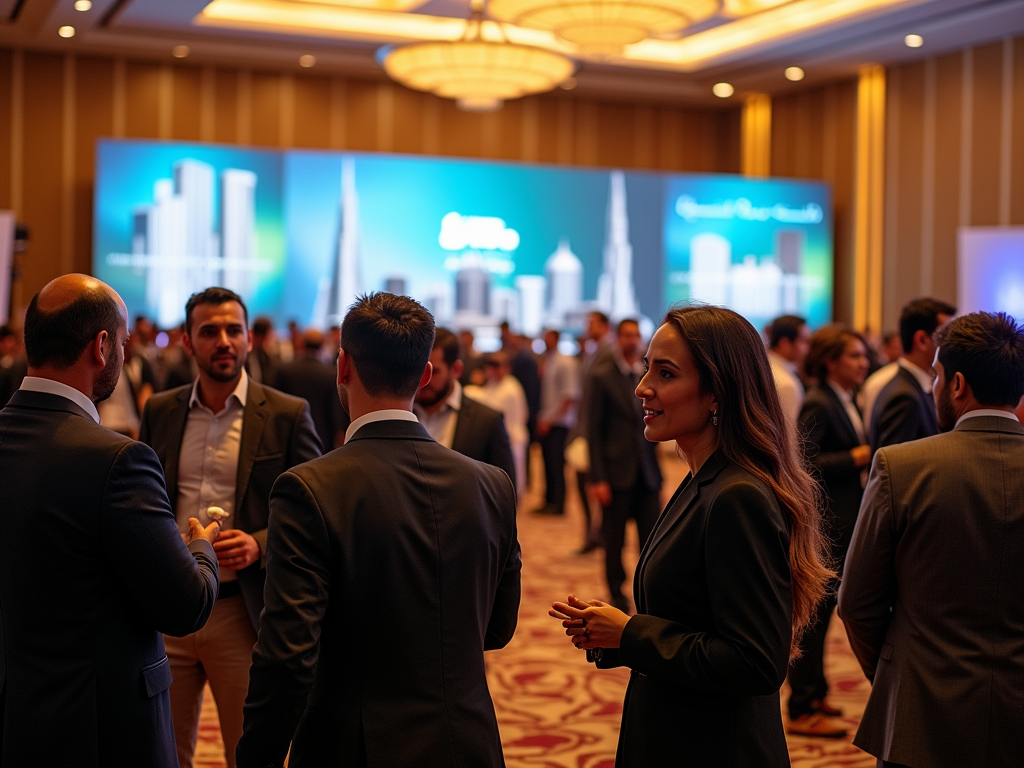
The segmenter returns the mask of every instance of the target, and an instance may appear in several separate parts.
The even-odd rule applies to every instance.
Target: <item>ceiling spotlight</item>
[[[577,79],[574,77],[569,77],[560,84],[560,88],[566,90],[570,90],[574,89],[577,85]]]
[[[92,4],[91,0],[77,0],[74,4],[75,10],[83,12],[91,10]]]
[[[172,55],[176,58],[186,58],[191,53],[190,48],[186,45],[177,45],[172,50]]]
[[[315,66],[317,60],[315,56],[310,54],[300,56],[299,61],[300,66],[306,68],[310,68]]]
[[[784,73],[786,79],[794,82],[802,80],[806,74],[801,67],[792,66],[787,68]]]
[[[712,91],[714,95],[720,98],[728,98],[734,94],[734,88],[730,83],[720,82],[713,86]]]
[[[75,34],[75,28],[69,25],[65,25],[60,27],[58,31],[59,36],[63,38],[72,38]]]
[[[912,48],[919,48],[923,46],[924,41],[922,35],[913,34],[905,36],[904,41],[906,46]]]

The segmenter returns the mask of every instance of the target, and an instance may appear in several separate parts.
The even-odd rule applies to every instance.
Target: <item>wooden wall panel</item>
[[[501,111],[491,113],[484,122],[484,156],[513,161],[524,160],[523,128],[524,114],[524,103],[521,98],[506,103]]]
[[[356,150],[371,151],[376,149],[378,128],[377,85],[372,83],[349,80],[346,84],[346,115],[345,148]]]
[[[294,146],[312,148],[326,148],[330,146],[331,81],[326,78],[302,76],[294,78]]]
[[[260,73],[252,73],[252,92],[251,143],[257,146],[278,146],[281,138],[281,93],[282,89],[281,82],[282,76],[275,73]]]
[[[394,99],[394,115],[393,148],[396,153],[419,153],[424,152],[425,136],[424,126],[425,118],[425,98],[423,94],[409,89],[401,88],[395,90]]]
[[[214,74],[214,136],[216,142],[233,143],[239,141],[238,132],[238,124],[239,120],[238,109],[239,76],[237,72],[217,69]]]
[[[1019,38],[1013,42],[1012,54],[1013,60],[1012,75],[1013,79],[1011,92],[1012,96],[1011,143],[1010,210],[1009,224],[1017,226],[1024,225],[1024,38]]]
[[[537,123],[538,127],[537,154],[536,160],[545,163],[559,163],[559,114],[561,110],[561,101],[550,97],[543,97],[536,100],[537,108]]]
[[[201,140],[201,113],[202,105],[201,70],[194,67],[175,66],[171,69],[172,77],[172,107],[171,120],[172,136],[174,140],[197,141]]]
[[[76,64],[76,78],[74,164],[74,258],[76,271],[88,272],[92,270],[93,195],[97,139],[111,136],[113,131],[114,67],[111,59],[79,58]]]
[[[991,226],[999,224],[1001,135],[1002,119],[1003,44],[1000,42],[975,49],[973,53],[973,60],[971,133],[970,224],[977,226]]]
[[[154,138],[159,135],[159,86],[160,69],[158,65],[147,62],[134,62],[128,61],[125,70],[125,132],[128,137]]]
[[[13,53],[9,50],[0,50],[0,210],[9,210],[12,204],[11,191],[12,168],[11,163],[12,157],[11,150],[13,113],[12,106],[12,65]]]
[[[636,111],[638,107],[634,105],[612,104],[600,104],[597,108],[594,118],[581,120],[581,127],[586,126],[596,134],[596,147],[590,162],[596,164],[599,157],[602,164],[620,167],[629,167],[635,164],[635,149],[639,138],[636,133]]]
[[[960,223],[961,115],[963,103],[962,84],[963,54],[956,53],[936,58],[935,126],[934,185],[932,279],[931,294],[947,300],[955,299],[956,247],[957,229]],[[900,221],[888,222],[886,226],[901,226]],[[914,254],[905,254],[903,258],[914,258]]]
[[[893,252],[888,254],[888,275],[892,278],[883,284],[883,297],[887,317],[897,317],[901,306],[912,298],[927,293],[929,289],[922,285],[921,253],[922,243],[922,206],[924,163],[922,135],[924,130],[925,68],[924,63],[915,63],[890,74],[890,82],[887,88],[889,125],[897,132],[889,146],[895,155],[888,160],[896,170],[895,178],[891,179],[887,192],[891,197],[888,210],[894,211],[901,224],[894,231]]]

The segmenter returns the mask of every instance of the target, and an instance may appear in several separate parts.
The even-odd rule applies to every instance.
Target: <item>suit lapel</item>
[[[172,406],[168,414],[168,422],[170,426],[167,445],[165,477],[171,509],[175,509],[177,494],[177,475],[182,441],[188,418],[189,412],[188,404],[193,389],[189,387],[183,389]]]
[[[245,495],[255,459],[266,422],[266,398],[262,386],[250,380],[244,413],[236,481],[235,510],[239,510]]]
[[[855,427],[852,423],[844,405],[837,394],[828,383],[822,383],[821,387],[829,400],[831,409],[833,410],[832,421],[834,425],[839,425],[843,433],[843,441],[852,446],[860,445],[860,440],[857,435]]]

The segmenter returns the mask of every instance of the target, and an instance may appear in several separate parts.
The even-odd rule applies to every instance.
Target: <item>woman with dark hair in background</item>
[[[868,348],[864,338],[850,327],[836,324],[821,328],[812,335],[805,365],[807,375],[818,382],[808,392],[802,405],[798,421],[807,462],[815,468],[823,493],[823,517],[833,564],[840,573],[856,520],[863,491],[863,481],[871,460],[871,450],[867,442],[867,431],[854,399],[855,392],[865,379],[869,368]],[[843,713],[827,701],[828,686],[824,673],[823,659],[827,630],[836,601],[834,583],[818,607],[816,615],[801,644],[802,657],[794,663],[789,675],[791,694],[788,705],[790,721],[787,732],[796,735],[838,738],[846,736],[846,729],[832,718]]]
[[[652,442],[674,440],[691,470],[666,508],[641,554],[633,583],[638,614],[632,617],[601,601],[569,597],[566,603],[554,603],[551,613],[599,668],[626,666],[633,670],[625,699],[616,764],[619,768],[670,765],[775,768],[789,765],[778,692],[802,631],[814,613],[830,574],[821,561],[822,544],[813,482],[802,466],[781,406],[764,347],[756,330],[736,312],[715,306],[694,306],[671,310],[651,341],[646,360],[648,369],[635,391],[644,406],[645,437]]]

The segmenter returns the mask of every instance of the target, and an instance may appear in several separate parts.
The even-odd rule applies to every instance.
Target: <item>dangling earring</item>
[[[718,423],[718,415],[717,411],[713,411],[711,412],[712,416],[712,424],[717,427]]]

